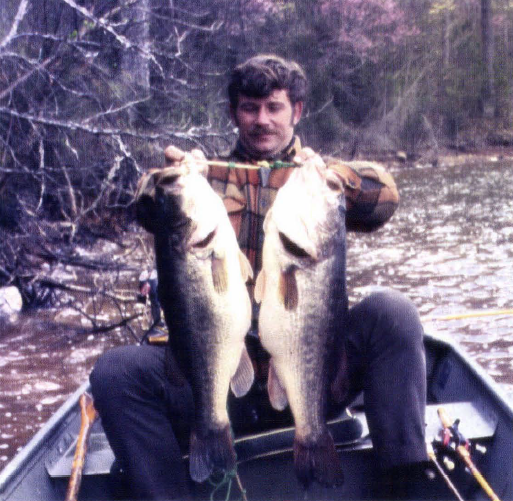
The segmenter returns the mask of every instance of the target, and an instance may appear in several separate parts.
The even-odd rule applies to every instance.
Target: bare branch
[[[126,37],[117,32],[105,18],[99,18],[95,16],[87,9],[79,5],[73,0],[61,0],[65,3],[80,13],[96,25],[100,27],[112,35],[122,46],[126,50],[134,49],[138,51],[146,58],[154,63],[158,68],[162,70],[160,65],[154,56],[146,47],[133,43]]]
[[[50,64],[54,59],[53,57],[50,57],[39,63],[14,81],[5,89],[0,93],[0,100],[7,96],[17,87],[22,83],[29,79],[34,73],[40,71]]]
[[[44,147],[43,142],[41,139],[39,142],[39,154],[40,160],[39,167],[42,172],[44,169],[45,164],[44,155]],[[39,196],[39,201],[35,210],[37,212],[40,210],[45,192],[46,189],[44,176],[41,183],[40,195]]]
[[[0,50],[7,46],[15,36],[18,30],[19,25],[25,16],[27,11],[28,4],[28,0],[21,0],[18,10],[13,23],[9,32],[6,36],[0,43]]]
[[[100,118],[104,118],[109,115],[113,115],[127,110],[137,105],[146,102],[151,98],[148,96],[143,97],[143,98],[127,102],[122,104],[122,105],[115,108],[110,108],[104,111],[102,111],[85,119],[82,123],[84,125]]]
[[[67,129],[74,131],[83,131],[95,135],[118,136],[129,136],[140,139],[151,140],[169,139],[174,137],[176,138],[192,140],[208,137],[216,137],[223,138],[225,134],[207,130],[206,128],[191,127],[187,132],[178,131],[154,133],[146,133],[131,129],[112,128],[87,126],[82,123],[76,122],[69,120],[58,120],[46,117],[36,116],[31,114],[19,112],[10,108],[0,107],[0,112],[8,115],[27,120],[32,123],[35,123]]]

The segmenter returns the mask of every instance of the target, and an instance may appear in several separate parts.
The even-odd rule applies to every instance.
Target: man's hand
[[[185,176],[192,172],[196,172],[206,177],[208,170],[208,163],[202,151],[196,149],[189,152],[185,152],[175,146],[171,145],[164,150],[165,164],[163,167],[150,169],[139,179],[137,189],[135,194],[136,210],[136,216],[140,224],[149,232],[154,233],[159,229],[156,225],[155,209],[156,189],[162,180],[170,179],[170,175],[176,179],[181,176]]]
[[[293,159],[294,163],[301,165],[308,163],[314,165],[319,169],[325,169],[326,166],[324,161],[319,154],[315,152],[310,148],[306,147],[301,150]]]
[[[165,163],[166,167],[171,166],[178,164],[185,159],[185,152],[178,148],[173,145],[169,145],[164,151],[165,159]]]
[[[185,152],[173,145],[169,145],[164,151],[165,159],[165,167],[175,167],[184,166],[189,170],[193,164],[197,170],[198,169],[200,173],[206,176],[208,171],[208,166],[206,158],[202,151],[198,149],[194,149],[189,152]]]

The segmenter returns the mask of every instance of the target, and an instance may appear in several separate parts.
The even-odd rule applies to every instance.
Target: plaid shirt
[[[237,235],[240,247],[250,261],[256,276],[261,267],[262,250],[264,237],[263,222],[268,209],[272,204],[278,190],[290,176],[293,168],[268,169],[262,168],[258,170],[234,169],[210,166],[208,176],[211,185],[222,197]],[[380,227],[391,217],[398,205],[399,197],[393,177],[378,164],[364,161],[346,162],[331,158],[324,158],[326,164],[344,178],[347,205],[346,224],[348,230],[368,232]],[[301,148],[300,140],[295,137],[291,144],[278,159],[284,161],[291,161]],[[239,143],[227,160],[249,162],[253,161]]]
[[[277,191],[286,181],[294,168],[301,167],[273,169],[261,168],[257,170],[237,169],[210,166],[208,173],[209,182],[217,193],[222,197],[238,239],[239,245],[248,258],[254,271],[255,279],[261,268],[262,251],[264,235],[263,224],[266,213],[274,201]],[[391,217],[398,205],[399,197],[393,177],[378,164],[364,161],[346,162],[331,158],[324,158],[326,164],[340,175],[344,181],[346,196],[346,228],[350,231],[369,232],[381,226]],[[147,196],[154,197],[154,175],[161,169],[152,169],[140,179],[136,197]],[[290,162],[301,149],[299,138],[294,138],[289,147],[276,160]],[[226,160],[254,163],[239,143]],[[254,283],[249,282],[249,290],[252,296]]]

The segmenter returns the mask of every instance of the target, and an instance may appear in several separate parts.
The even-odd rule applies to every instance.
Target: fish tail
[[[228,471],[234,468],[236,463],[236,455],[233,444],[233,440],[230,426],[229,425],[219,430],[209,430],[205,433],[195,431],[191,432],[190,445],[189,470],[192,479],[196,482],[202,482],[208,479],[215,470],[219,470]]]
[[[332,487],[343,485],[344,480],[344,475],[341,467],[340,460],[331,435],[327,429],[318,440],[309,443],[296,437],[293,445],[295,471],[298,478],[306,489],[314,479],[323,486]]]

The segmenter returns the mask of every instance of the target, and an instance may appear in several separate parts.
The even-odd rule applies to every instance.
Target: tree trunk
[[[126,11],[126,29],[123,34],[133,46],[123,51],[121,66],[124,83],[124,89],[123,96],[126,101],[135,100],[135,99],[143,101],[148,95],[150,86],[149,51],[150,44],[149,35],[149,0],[138,0],[127,3]],[[140,127],[144,123],[143,110],[141,106],[133,105],[129,110],[129,117],[131,125],[136,128]]]
[[[450,41],[451,29],[451,13],[450,9],[446,8],[444,13],[443,38],[443,69],[446,70],[449,68],[450,64],[451,46],[450,47],[451,39]]]
[[[484,71],[483,87],[481,93],[483,116],[490,118],[494,116],[496,111],[494,64],[494,40],[492,20],[492,7],[491,0],[481,0],[481,24],[482,46],[482,59]]]

